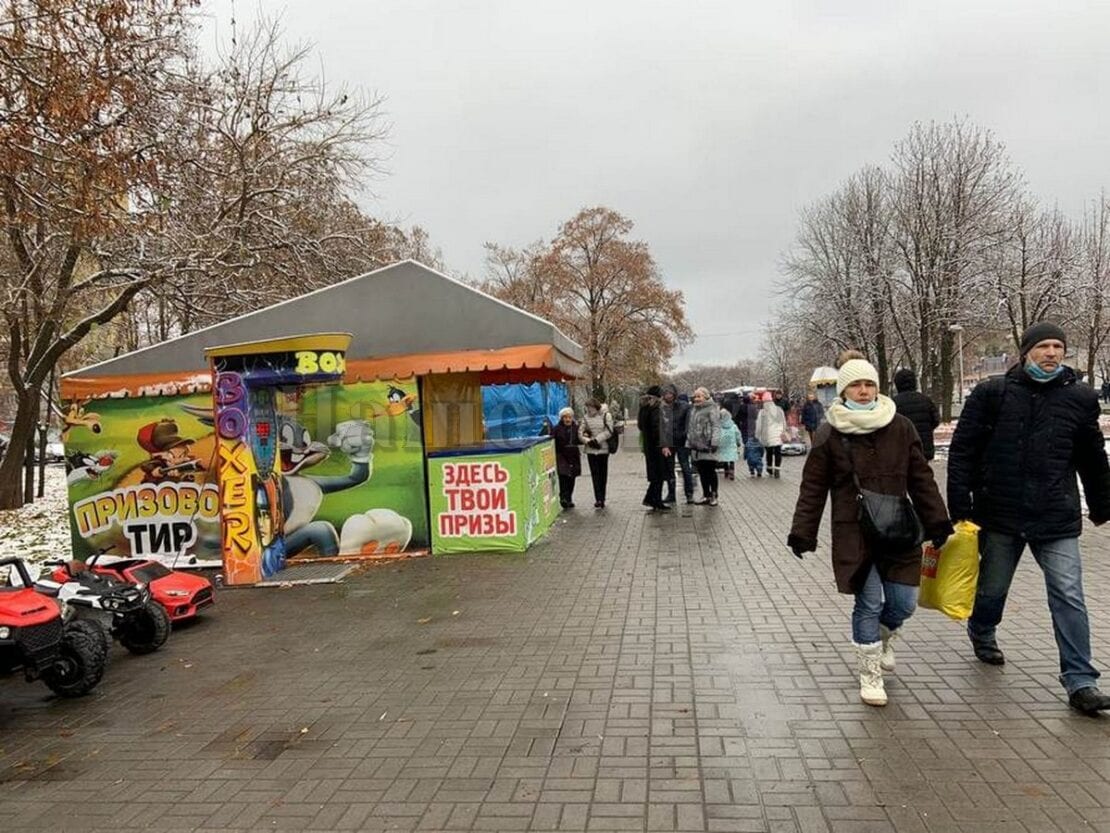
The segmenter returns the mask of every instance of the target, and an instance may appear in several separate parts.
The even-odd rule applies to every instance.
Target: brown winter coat
[[[804,551],[816,550],[818,531],[828,495],[832,495],[832,556],[834,573],[839,593],[855,593],[860,589],[874,563],[885,580],[916,586],[920,582],[921,548],[901,553],[872,553],[862,534],[858,519],[857,492],[852,479],[850,463],[841,436],[847,436],[852,447],[855,470],[864,489],[886,494],[909,494],[929,539],[948,535],[951,531],[948,514],[923,451],[920,438],[913,424],[903,416],[897,414],[891,423],[869,434],[843,435],[826,423],[819,427],[804,467],[802,482],[788,542]]]

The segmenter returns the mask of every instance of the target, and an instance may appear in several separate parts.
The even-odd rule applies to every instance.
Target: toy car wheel
[[[149,601],[143,609],[132,614],[120,635],[120,642],[131,653],[139,655],[150,653],[161,647],[167,641],[171,627],[168,615],[163,607],[156,602]]]
[[[107,652],[102,628],[97,623],[88,621],[75,621],[66,625],[59,651],[59,656],[54,665],[44,671],[42,677],[47,686],[56,694],[63,697],[77,697],[88,693],[99,683],[103,676],[107,660]]]

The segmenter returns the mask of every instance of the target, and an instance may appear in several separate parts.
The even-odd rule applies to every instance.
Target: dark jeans
[[[773,469],[781,468],[782,460],[782,453],[781,446],[768,446],[765,448],[766,458],[766,462],[768,469]]]
[[[1069,694],[1082,688],[1094,685],[1100,674],[1092,665],[1089,621],[1083,593],[1081,564],[1078,537],[1039,542],[1027,542],[1021,537],[982,530],[980,534],[980,572],[973,612],[968,622],[968,633],[973,642],[994,641],[996,628],[1001,621],[1009,589],[1017,566],[1027,544],[1044,575],[1049,607],[1060,659],[1060,681]]]
[[[695,463],[698,472],[704,498],[716,497],[718,494],[719,480],[716,468],[717,463],[713,460],[699,460]]]
[[[604,502],[606,498],[606,493],[609,458],[609,454],[587,454],[586,456],[590,472],[595,500],[597,502]]]
[[[691,450],[683,446],[675,449],[675,456],[682,473],[684,494],[688,499],[694,495],[694,485],[693,468],[691,460]],[[667,499],[671,501],[675,500],[676,484],[676,478],[672,468],[667,483]]]
[[[558,477],[559,481],[560,499],[561,504],[565,509],[572,501],[576,477],[560,474]]]

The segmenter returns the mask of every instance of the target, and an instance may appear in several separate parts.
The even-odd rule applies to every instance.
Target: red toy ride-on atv
[[[203,608],[213,604],[215,600],[214,589],[211,582],[200,574],[172,570],[160,562],[145,559],[125,558],[105,558],[104,553],[100,552],[91,556],[85,563],[86,567],[96,573],[119,581],[148,587],[153,599],[163,607],[173,623],[193,618]]]
[[[59,607],[53,599],[35,590],[31,577],[20,558],[0,558],[0,674],[22,669],[28,682],[40,677],[55,694],[66,697],[76,697],[90,692],[102,678],[107,660],[107,649],[97,624],[85,621],[63,622]],[[12,570],[18,574],[14,582],[11,575]]]

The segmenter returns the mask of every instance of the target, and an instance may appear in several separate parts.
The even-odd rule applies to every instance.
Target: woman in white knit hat
[[[911,421],[897,414],[892,400],[879,392],[878,373],[860,352],[846,351],[838,362],[837,397],[827,411],[827,422],[818,428],[804,467],[801,487],[787,544],[797,558],[817,548],[818,531],[828,495],[832,495],[832,561],[838,591],[856,596],[852,617],[852,638],[857,656],[861,700],[877,707],[887,703],[882,671],[895,669],[892,639],[915,610],[921,567],[921,546],[903,546],[899,552],[870,541],[859,520],[859,488],[875,493],[910,497],[928,540],[940,546],[952,532],[951,522],[923,452],[919,436]]]

